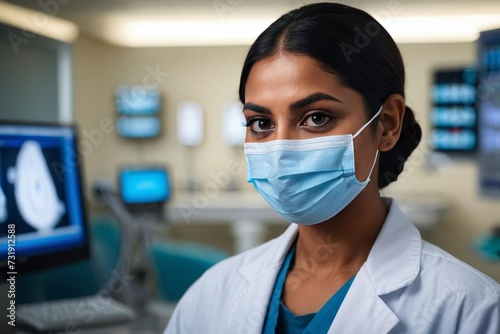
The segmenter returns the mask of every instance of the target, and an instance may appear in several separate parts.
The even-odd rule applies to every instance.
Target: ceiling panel
[[[142,1],[130,0],[90,0],[84,1],[54,0],[50,1],[8,0],[7,2],[36,10],[74,22],[80,28],[81,32],[113,44],[128,46],[157,46],[182,45],[182,40],[188,45],[219,44],[247,44],[266,26],[281,14],[306,3],[319,1],[289,0],[147,0]],[[385,27],[398,38],[412,38],[412,31],[401,37],[401,29],[408,26],[417,31],[427,26],[430,35],[435,30],[437,38],[429,41],[441,41],[447,36],[437,36],[444,30],[455,30],[455,37],[449,37],[450,41],[470,39],[478,30],[495,26],[500,27],[500,0],[421,0],[417,1],[405,0],[355,0],[342,2],[365,10],[378,18],[385,19],[384,25],[389,24],[394,27]],[[457,24],[457,28],[448,29],[444,25],[445,19],[450,19],[449,25]],[[417,36],[415,41],[424,41],[428,37]],[[212,41],[210,37],[225,37],[217,41]],[[146,39],[151,35],[151,42]]]

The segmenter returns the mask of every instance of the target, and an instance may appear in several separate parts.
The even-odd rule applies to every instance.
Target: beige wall
[[[205,113],[205,136],[202,145],[192,149],[196,159],[195,174],[202,186],[210,171],[224,170],[228,161],[237,158],[238,162],[244,164],[243,154],[224,146],[221,134],[222,109],[227,102],[237,100],[237,90],[241,65],[248,47],[161,48],[147,48],[141,49],[112,47],[85,37],[79,39],[74,48],[75,68],[75,119],[86,132],[99,128],[102,119],[115,121],[116,117],[112,101],[115,87],[122,84],[142,85],[145,80],[149,84],[158,84],[162,95],[163,103],[161,114],[163,133],[159,138],[151,140],[129,140],[120,138],[113,132],[105,135],[101,143],[94,146],[92,152],[85,156],[85,169],[88,185],[100,177],[116,180],[116,167],[130,163],[166,163],[171,169],[175,188],[185,187],[186,151],[177,141],[176,132],[176,107],[181,101],[193,99],[202,103]],[[241,185],[245,186],[243,164],[239,176]],[[150,73],[158,72],[157,81]]]
[[[161,162],[169,166],[173,176],[174,186],[177,190],[185,184],[186,172],[185,150],[177,143],[175,110],[178,103],[187,99],[193,99],[202,103],[205,110],[205,139],[202,145],[194,149],[196,159],[195,172],[201,186],[210,180],[209,173],[224,170],[228,161],[236,159],[241,166],[241,172],[237,175],[239,184],[246,189],[251,189],[245,182],[245,163],[242,153],[224,146],[221,136],[221,111],[226,102],[237,99],[238,78],[247,47],[154,48],[139,49],[112,47],[82,36],[74,46],[75,65],[75,117],[82,130],[94,131],[94,143],[85,155],[84,169],[88,191],[90,184],[100,177],[116,181],[116,170],[121,165],[130,163]],[[424,165],[426,151],[421,149],[409,163],[408,169],[399,182],[388,188],[387,193],[396,196],[400,193],[435,193],[444,195],[452,202],[452,209],[447,218],[427,237],[438,245],[500,280],[500,264],[485,263],[476,255],[471,247],[471,240],[490,229],[495,223],[500,223],[500,202],[478,198],[476,188],[477,168],[474,161],[466,160],[458,161],[442,171],[428,170]],[[131,141],[118,138],[114,132],[102,133],[102,141],[96,132],[103,120],[115,120],[112,102],[114,89],[121,84],[141,85],[150,71],[155,69],[169,73],[158,82],[163,98],[163,108],[161,116],[164,131],[160,138],[147,141]],[[475,57],[475,44],[461,44],[403,45],[401,49],[407,66],[407,103],[414,109],[426,135],[429,128],[428,116],[430,101],[431,72],[435,67],[473,64]]]

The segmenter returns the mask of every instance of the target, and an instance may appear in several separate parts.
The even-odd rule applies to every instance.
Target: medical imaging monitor
[[[19,123],[0,123],[0,267],[3,276],[10,272],[22,273],[53,267],[89,257],[88,233],[82,192],[81,163],[77,142],[76,128],[71,126]]]
[[[142,211],[161,211],[165,203],[169,200],[171,192],[168,171],[166,167],[161,165],[149,166],[136,166],[124,166],[119,172],[119,180],[120,194],[122,201],[129,210],[133,212]]]

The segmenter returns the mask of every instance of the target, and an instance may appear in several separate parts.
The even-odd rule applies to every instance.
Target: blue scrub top
[[[278,275],[268,308],[266,317],[262,333],[267,334],[283,333],[290,334],[318,334],[327,333],[352,283],[355,277],[355,275],[341,287],[327,302],[317,313],[306,314],[297,316],[287,309],[281,300],[283,288],[290,265],[295,252],[295,242],[288,253]]]

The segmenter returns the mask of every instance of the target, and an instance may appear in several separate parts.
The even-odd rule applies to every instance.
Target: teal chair
[[[16,301],[21,304],[66,298],[82,297],[96,294],[105,284],[110,277],[119,259],[121,238],[120,230],[114,221],[106,217],[99,217],[92,220],[90,224],[91,245],[90,252],[90,259],[80,261],[63,266],[29,274],[17,276],[17,282],[18,288],[16,292]]]
[[[93,219],[90,229],[92,237],[90,262],[92,266],[96,282],[99,288],[104,287],[111,277],[120,257],[122,238],[120,229],[117,223],[113,220],[107,217],[99,217]]]
[[[173,241],[153,242],[150,248],[153,266],[156,272],[156,274],[160,297],[166,301],[171,302],[175,302],[179,300],[187,289],[209,268],[213,265],[229,256],[229,254],[219,249],[190,242]]]

